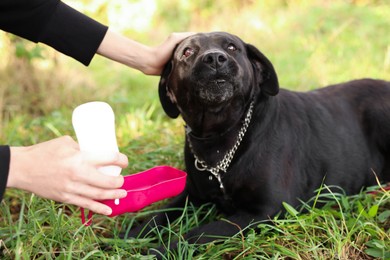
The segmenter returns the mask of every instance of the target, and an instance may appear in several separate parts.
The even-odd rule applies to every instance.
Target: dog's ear
[[[250,44],[246,44],[246,48],[248,57],[251,62],[255,72],[255,77],[259,77],[261,91],[267,95],[271,96],[275,96],[279,91],[279,85],[277,75],[275,70],[271,62],[266,58],[264,54],[259,51],[256,47]]]
[[[169,90],[169,80],[172,70],[172,61],[169,61],[165,66],[161,75],[159,83],[159,93],[160,103],[161,103],[164,110],[167,115],[172,118],[176,118],[178,117],[180,113],[175,103],[174,97],[170,91]]]

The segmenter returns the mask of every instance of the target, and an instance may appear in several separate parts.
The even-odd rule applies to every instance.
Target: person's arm
[[[155,75],[160,75],[165,64],[171,56],[174,48],[179,42],[194,33],[173,33],[160,45],[156,47],[150,47],[137,42],[117,33],[112,32],[108,27],[94,20],[72,8],[58,0],[0,0],[0,29],[7,31],[32,41],[45,43],[62,53],[72,57],[85,65],[89,65],[95,53],[139,70],[146,74]]]
[[[72,57],[85,65],[89,65],[107,31],[108,27],[79,12],[58,0],[0,0],[0,29],[14,34],[34,42],[40,42],[50,46],[64,54]]]
[[[4,194],[8,178],[9,171],[10,157],[10,150],[9,146],[2,146],[4,145],[0,146],[0,203]]]
[[[113,154],[111,158],[103,158],[91,157],[90,154],[81,152],[77,143],[70,136],[65,136],[53,140],[27,147],[10,147],[11,152],[7,187],[20,189],[34,193],[39,196],[61,202],[67,203],[86,208],[100,214],[111,215],[111,208],[97,201],[101,200],[121,198],[125,197],[127,194],[125,190],[119,189],[123,184],[124,180],[124,176],[107,176],[98,171],[99,166],[114,165],[122,167],[127,167],[128,162],[126,156],[120,153]]]

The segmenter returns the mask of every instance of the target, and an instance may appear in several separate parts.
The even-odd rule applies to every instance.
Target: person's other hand
[[[45,142],[27,147],[11,147],[11,157],[9,174],[7,186],[22,189],[36,194],[41,197],[86,208],[100,214],[111,215],[111,208],[95,200],[122,198],[126,196],[126,190],[119,189],[123,184],[124,180],[123,176],[107,176],[98,171],[98,166],[115,165],[123,168],[127,167],[128,163],[127,157],[123,154],[119,153],[112,154],[111,158],[99,158],[90,154],[79,151],[79,145],[69,136],[65,136]]]
[[[145,74],[150,75],[160,75],[165,65],[169,60],[172,57],[173,51],[177,44],[178,44],[186,38],[193,35],[193,32],[183,32],[181,33],[171,33],[166,39],[163,43],[155,47],[151,47],[150,50],[149,55],[146,56],[145,64],[146,64],[145,68],[141,71]]]
[[[171,33],[162,44],[155,47],[150,47],[128,38],[118,33],[114,32],[109,29],[104,38],[97,51],[98,54],[136,69],[148,75],[160,75],[165,65],[170,58],[176,45],[186,38],[194,34],[193,32]]]

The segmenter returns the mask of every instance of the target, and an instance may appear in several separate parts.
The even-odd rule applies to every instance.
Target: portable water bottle
[[[121,199],[119,204],[119,199],[111,200],[103,200],[99,201],[112,209],[111,217],[130,212],[135,212],[155,202],[178,195],[184,190],[186,182],[186,173],[178,169],[168,166],[163,165],[154,167],[145,171],[124,176],[124,183],[121,188],[127,191],[127,196]],[[72,117],[72,121],[73,125],[81,151],[98,155],[101,159],[106,153],[108,157],[113,153],[119,152],[115,132],[115,119],[113,110],[107,103],[95,101],[83,104],[74,109]],[[121,173],[121,168],[115,165],[100,167],[98,170],[107,175],[116,176]],[[89,211],[88,216],[86,221],[83,207],[81,209],[81,219],[83,224],[87,226],[91,224],[93,212]]]
[[[72,122],[77,138],[81,150],[93,154],[98,155],[100,158],[105,155],[110,156],[110,154],[119,152],[115,131],[115,118],[114,113],[110,105],[104,102],[96,101],[80,105],[74,109],[72,117]],[[111,166],[104,166],[99,168],[98,170],[107,175],[114,176],[119,176],[121,172],[121,167],[113,165]],[[119,205],[119,199],[115,199],[115,204]]]

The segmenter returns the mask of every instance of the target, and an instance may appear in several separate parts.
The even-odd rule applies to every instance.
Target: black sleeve
[[[62,53],[72,57],[85,65],[89,64],[103,39],[107,31],[108,27],[75,10],[59,0],[0,0],[0,29],[14,34],[34,42],[42,42],[54,48]]]
[[[9,146],[0,146],[0,202],[2,201],[3,195],[5,191],[6,186],[9,172],[10,158],[10,150]]]

